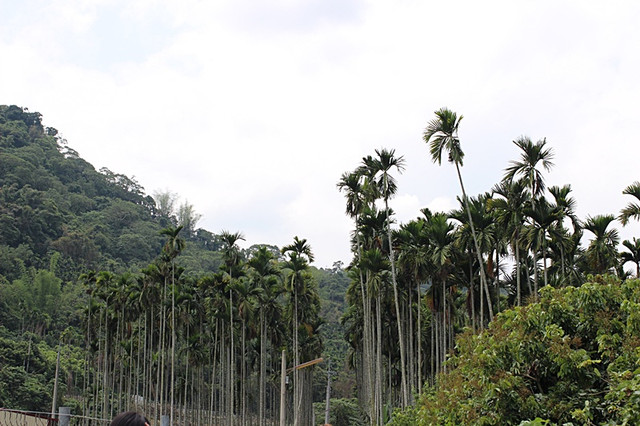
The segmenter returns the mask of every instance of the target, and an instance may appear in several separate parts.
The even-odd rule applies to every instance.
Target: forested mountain
[[[168,410],[167,406],[208,409],[207,417],[234,414],[243,418],[277,416],[280,351],[285,348],[290,367],[295,359],[301,363],[321,356],[332,361],[332,369],[343,370],[347,348],[339,320],[345,308],[344,293],[349,281],[342,268],[318,269],[310,265],[314,258],[309,243],[296,237],[292,245],[280,249],[271,245],[257,245],[244,250],[237,246],[243,235],[224,231],[218,234],[196,227],[199,216],[191,205],[175,206],[176,194],[160,193],[149,196],[134,179],[104,168],[97,171],[60,138],[56,129],[42,126],[40,114],[15,106],[0,106],[0,407],[50,412],[56,352],[62,352],[59,404],[71,405],[76,413],[105,418],[129,406],[134,395],[148,414],[159,419],[160,414],[187,417],[187,411]],[[311,390],[318,401],[324,397],[325,367],[319,366],[315,385],[307,370],[293,373],[295,387],[289,390],[288,398],[310,407],[311,398],[302,396],[303,388]],[[338,397],[352,397],[354,380],[344,370],[339,376]]]

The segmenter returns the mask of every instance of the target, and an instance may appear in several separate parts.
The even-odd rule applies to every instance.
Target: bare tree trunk
[[[363,405],[367,408],[367,412],[369,419],[373,420],[375,411],[375,402],[373,396],[373,377],[374,373],[373,353],[372,323],[371,310],[370,304],[365,285],[365,281],[361,269],[359,273],[362,304],[363,308],[363,359],[362,368],[364,379],[363,397],[365,402]],[[358,218],[357,214],[355,219],[356,225],[356,237],[358,260],[360,260],[362,255],[362,250],[360,238],[360,234],[357,228]]]
[[[481,281],[481,285],[484,289],[487,301],[489,320],[493,321],[493,312],[490,294],[484,269],[484,265],[478,241],[477,240],[475,229],[472,218],[468,200],[464,186],[460,170],[458,163],[455,163],[458,176],[463,196],[464,203],[466,208],[475,248],[480,270]]]
[[[538,284],[537,263],[537,254],[535,248],[533,251],[533,258],[534,284],[534,300],[537,300],[538,296]]]
[[[422,330],[421,326],[422,321],[421,317],[422,297],[421,292],[420,283],[417,279],[417,290],[418,298],[417,309],[418,307],[417,316],[417,375],[418,391],[418,395],[421,395],[422,385],[423,387],[422,376]]]
[[[517,306],[521,306],[522,303],[521,298],[521,276],[520,271],[519,240],[519,236],[516,236],[515,250],[516,260],[516,272],[517,294]]]
[[[266,379],[266,331],[264,315],[264,309],[260,309],[260,362],[259,395],[259,425],[264,426],[265,422],[265,415]]]
[[[446,365],[445,365],[447,349],[447,337],[446,339],[447,332],[447,328],[446,323],[447,319],[446,310],[447,312],[446,293],[446,280],[443,279],[442,284],[442,362],[443,370],[446,374]]]
[[[383,411],[382,388],[383,381],[382,366],[382,332],[381,309],[381,295],[379,290],[376,299],[376,325],[377,333],[376,346],[377,344],[376,353],[376,408],[377,406],[376,415],[376,424],[382,424],[383,418]]]
[[[471,257],[469,265],[469,284],[471,311],[471,318],[472,328],[475,332],[477,328],[476,327],[475,303],[475,288],[473,276],[473,260]]]
[[[406,373],[405,346],[403,337],[399,304],[399,297],[397,288],[397,284],[395,262],[395,258],[392,241],[391,228],[389,217],[388,199],[385,197],[386,220],[387,226],[387,231],[389,247],[389,257],[391,262],[392,274],[392,281],[394,293],[394,301],[397,320],[397,328],[399,341],[401,361],[402,404],[402,408],[408,406],[410,402]]]

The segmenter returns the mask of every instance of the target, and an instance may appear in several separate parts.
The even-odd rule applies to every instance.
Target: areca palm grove
[[[246,425],[276,424],[278,418],[280,350],[286,347],[297,364],[317,358],[323,349],[320,335],[319,300],[314,280],[308,270],[313,255],[306,240],[295,238],[293,243],[283,249],[286,258],[282,259],[264,246],[257,248],[248,259],[237,245],[243,234],[221,232],[222,247],[220,271],[200,276],[187,275],[178,262],[185,243],[177,236],[181,228],[168,228],[162,233],[168,237],[163,251],[156,261],[137,274],[87,273],[82,278],[91,299],[86,312],[86,337],[88,353],[85,411],[89,418],[110,418],[118,411],[133,408],[143,411],[159,425],[162,416],[167,416],[171,424]],[[289,406],[290,423],[309,424],[311,417],[309,394],[311,382],[308,368],[307,373],[298,371],[293,392],[289,389],[289,396],[299,407]]]
[[[388,419],[389,407],[405,407],[405,386],[415,395],[421,394],[423,386],[447,387],[442,381],[448,369],[447,359],[455,353],[455,337],[465,329],[481,334],[491,322],[495,313],[534,302],[545,286],[562,287],[579,286],[594,274],[613,274],[624,280],[628,274],[622,267],[632,261],[635,276],[639,266],[637,241],[624,241],[624,252],[617,252],[619,239],[614,215],[596,215],[581,220],[576,213],[577,203],[568,184],[547,186],[544,175],[553,165],[554,150],[542,139],[534,143],[525,135],[513,141],[521,156],[506,166],[504,178],[486,193],[471,197],[466,193],[460,168],[464,157],[458,133],[461,116],[443,107],[428,124],[423,136],[434,162],[440,163],[443,153],[455,165],[462,194],[459,209],[446,212],[432,212],[426,208],[416,214],[416,219],[403,223],[395,223],[391,196],[399,190],[395,181],[387,188],[380,184],[391,167],[380,163],[383,154],[400,160],[393,150],[381,149],[371,156],[365,156],[352,172],[344,173],[337,185],[346,197],[346,212],[354,221],[351,243],[353,259],[349,267],[352,284],[347,294],[350,308],[343,318],[352,352],[352,366],[356,370],[360,405],[370,424],[382,424]],[[623,225],[638,217],[636,204],[631,203],[617,216]],[[624,189],[624,193],[639,198],[635,183]]]

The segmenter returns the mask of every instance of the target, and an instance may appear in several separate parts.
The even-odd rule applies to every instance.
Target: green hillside
[[[236,245],[244,237],[239,233],[216,233],[196,227],[199,216],[190,204],[174,208],[175,196],[169,193],[151,196],[133,179],[104,168],[97,171],[60,138],[56,129],[43,127],[40,114],[15,106],[0,106],[0,407],[50,412],[57,349],[62,353],[59,404],[71,405],[75,412],[106,418],[127,407],[133,394],[144,398],[144,410],[158,417],[173,397],[174,406],[212,408],[210,399],[196,399],[194,394],[217,395],[214,411],[275,415],[281,349],[286,349],[291,363],[297,350],[302,362],[321,356],[332,361],[332,368],[344,369],[347,348],[339,321],[346,305],[344,294],[349,281],[342,269],[317,269],[310,265],[313,256],[305,239],[297,239],[284,250],[271,245],[257,245],[244,250]],[[316,380],[301,375],[294,380],[312,388],[316,400],[324,397],[325,366],[316,367]],[[354,389],[349,373],[341,372],[340,397],[351,397]],[[291,338],[293,324],[298,325],[298,339]],[[294,295],[300,296],[298,310],[294,305]]]

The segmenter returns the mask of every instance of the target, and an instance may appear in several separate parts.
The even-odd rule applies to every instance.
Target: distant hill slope
[[[134,179],[103,168],[98,171],[84,160],[59,137],[56,129],[43,127],[40,114],[15,106],[0,105],[0,276],[10,281],[19,277],[27,267],[47,268],[54,252],[61,253],[57,274],[65,281],[74,279],[86,269],[103,269],[117,272],[139,268],[147,264],[160,252],[163,242],[160,230],[171,224],[172,218],[164,217],[156,210],[155,202]],[[218,248],[213,233],[200,229],[182,237],[191,242],[185,261],[190,268],[199,271],[220,266],[219,256],[211,254]]]
[[[82,270],[88,268],[122,269],[149,262],[160,250],[162,241],[159,231],[163,226],[154,214],[155,202],[134,179],[104,169],[97,171],[59,138],[55,129],[43,127],[40,114],[14,106],[0,106],[0,274],[9,280],[17,278],[24,269],[32,266],[40,268],[48,265],[52,252],[57,251],[64,256],[63,279],[72,279]]]

